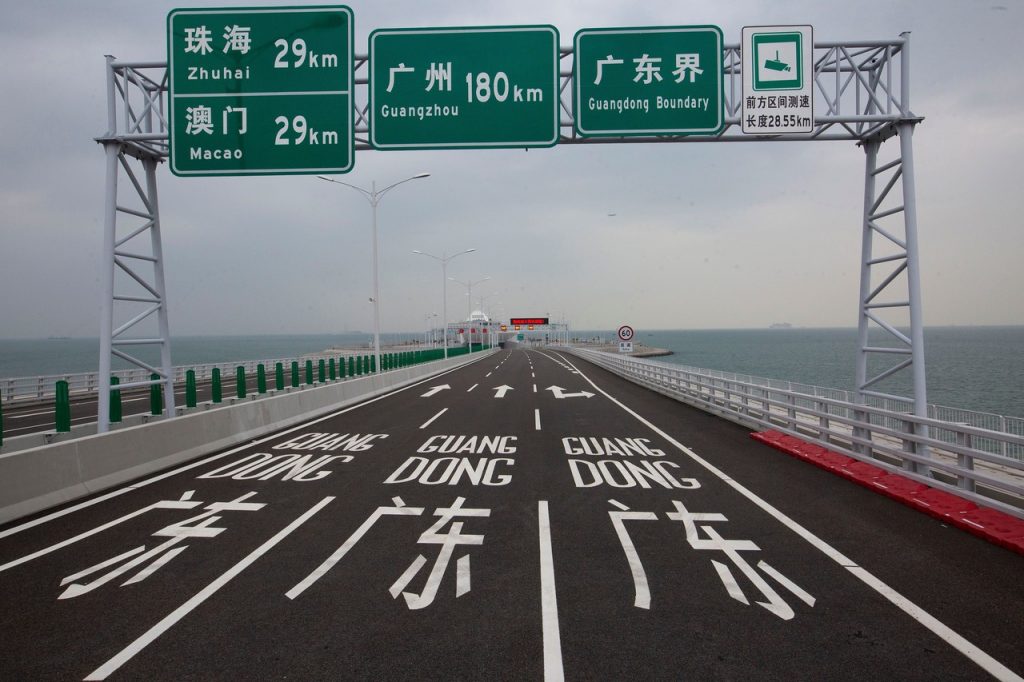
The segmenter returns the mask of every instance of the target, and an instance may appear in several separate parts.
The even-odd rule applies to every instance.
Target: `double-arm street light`
[[[378,241],[377,218],[377,207],[384,194],[397,186],[409,181],[429,177],[430,173],[421,173],[392,184],[378,191],[374,180],[369,191],[360,187],[344,182],[323,176],[317,176],[319,179],[348,187],[358,191],[370,202],[373,211],[373,292],[374,314],[374,351],[376,371],[381,372],[380,331],[379,282],[378,269]]]
[[[491,277],[487,276],[480,280],[474,281],[466,281],[464,282],[452,277],[448,277],[448,279],[464,286],[467,288],[468,305],[467,320],[468,322],[472,314],[472,287],[473,285],[482,283],[491,279]]]
[[[448,355],[448,326],[446,285],[448,278],[446,274],[446,267],[448,262],[458,256],[477,251],[474,247],[449,256],[443,253],[441,257],[417,250],[412,251],[413,254],[422,255],[429,257],[440,262],[442,266],[442,279],[443,283],[442,294],[443,303],[442,308],[444,334],[444,358],[447,359]]]

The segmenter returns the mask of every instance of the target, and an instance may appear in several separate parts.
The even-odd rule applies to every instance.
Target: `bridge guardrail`
[[[751,428],[777,430],[810,441],[934,487],[940,488],[1024,519],[1024,435],[977,426],[964,422],[918,417],[910,413],[872,405],[860,405],[849,399],[846,390],[824,389],[832,396],[803,391],[788,382],[757,383],[716,372],[569,346],[565,350],[643,386]],[[933,456],[917,455],[905,450],[912,442],[928,448]],[[913,462],[930,468],[932,475],[909,470]]]
[[[74,397],[97,392],[99,383],[99,376],[97,372],[57,374],[28,377],[0,378],[0,400],[7,404],[53,399],[56,381],[68,381],[70,395]],[[291,361],[311,359],[315,366],[321,358],[326,361],[333,358],[372,354],[372,349],[344,350],[329,354],[321,353],[293,357],[174,366],[174,382],[184,384],[186,370],[195,370],[197,381],[210,380],[213,368],[219,368],[223,374],[234,374],[238,366],[244,366],[247,375],[254,373],[260,363],[272,369],[279,361],[289,368]],[[151,383],[149,371],[140,368],[115,370],[110,373],[119,379],[122,385],[137,382]],[[432,348],[417,348],[422,351],[439,350]],[[455,352],[458,347],[451,347],[449,353]],[[382,354],[389,352],[382,349]]]

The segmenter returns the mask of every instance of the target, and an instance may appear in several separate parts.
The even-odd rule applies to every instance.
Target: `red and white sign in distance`
[[[627,325],[623,325],[618,328],[617,333],[619,339],[623,341],[629,341],[633,338],[634,334],[634,330],[631,326]]]

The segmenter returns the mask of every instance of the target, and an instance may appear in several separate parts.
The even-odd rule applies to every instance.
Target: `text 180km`
[[[498,102],[505,102],[511,97],[512,102],[543,102],[543,90],[539,88],[525,88],[510,83],[508,76],[505,72],[499,71],[492,76],[485,72],[475,74],[471,72],[466,74],[467,100],[471,103],[475,101],[485,103],[493,99]]]

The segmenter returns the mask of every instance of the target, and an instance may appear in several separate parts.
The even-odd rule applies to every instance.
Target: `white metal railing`
[[[884,406],[856,403],[846,391],[801,385],[694,368],[580,348],[564,349],[645,387],[752,428],[776,430],[817,443],[844,454],[931,486],[944,489],[1024,519],[1024,435],[974,425],[956,417],[970,417],[973,413],[959,410],[952,421],[930,416],[926,418]],[[907,452],[915,442],[926,454]]]

